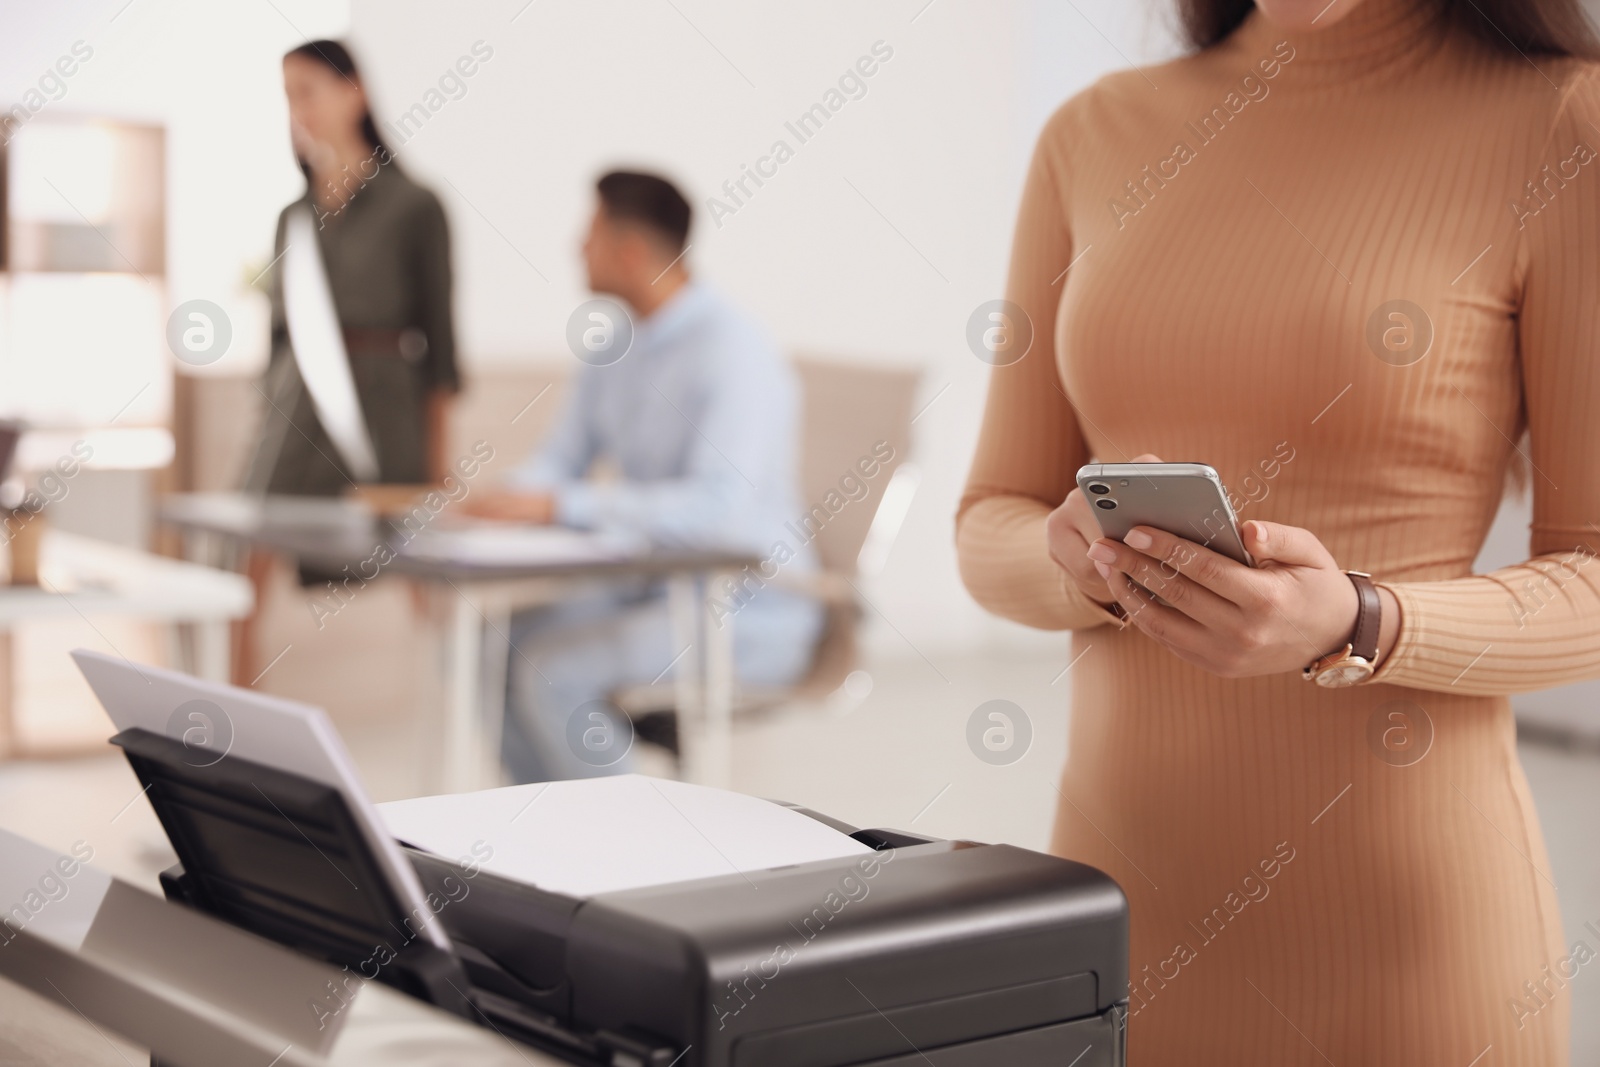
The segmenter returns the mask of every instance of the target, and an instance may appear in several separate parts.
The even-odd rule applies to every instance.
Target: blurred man
[[[734,625],[734,664],[740,682],[757,686],[789,685],[805,672],[822,622],[819,604],[774,585],[773,575],[813,569],[812,549],[784,524],[801,513],[796,478],[797,389],[792,371],[760,326],[691,275],[685,262],[691,206],[671,183],[650,174],[614,172],[597,182],[598,204],[583,249],[590,289],[623,302],[632,317],[617,323],[602,309],[574,347],[584,349],[572,399],[548,440],[509,480],[510,490],[469,501],[469,510],[483,517],[622,533],[659,547],[744,549],[764,560],[759,575],[728,591],[716,624]],[[673,647],[665,591],[659,581],[621,581],[601,593],[518,616],[513,627],[503,759],[519,782],[627,772],[632,761],[604,737],[616,722],[604,699],[619,687],[668,680],[686,650]],[[604,483],[584,480],[597,461],[616,474]]]

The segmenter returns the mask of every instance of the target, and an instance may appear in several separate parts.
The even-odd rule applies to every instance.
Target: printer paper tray
[[[904,1055],[853,1061],[840,1067],[968,1067],[1067,1067],[1122,1067],[1125,1035],[1124,1008],[1119,1005],[1101,1015],[942,1046],[908,1050]],[[588,1044],[549,1025],[550,1020],[506,998],[478,993],[473,998],[495,1025],[574,1064],[602,1067],[613,1062],[608,1054],[600,1054]],[[735,1052],[734,1067],[759,1067],[759,1061]],[[834,1059],[814,1061],[835,1064]]]
[[[852,1064],[848,1067],[968,1067],[1122,1067],[1124,1028],[1121,1019],[1122,1008],[1118,1007],[1099,1016],[937,1048],[909,1051],[904,1055]]]
[[[904,1051],[972,1045],[986,1047],[985,1038],[1043,1030],[1092,1016],[1097,993],[1094,974],[1080,973],[879,1010],[864,1003],[861,1013],[791,1027],[756,1032],[738,1038],[732,1048],[731,1067],[844,1067],[893,1061]]]

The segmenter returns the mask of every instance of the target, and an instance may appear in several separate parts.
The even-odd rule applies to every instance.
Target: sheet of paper
[[[491,854],[480,866],[496,874],[564,894],[580,896],[870,853],[870,848],[805,815],[764,800],[732,792],[635,774],[529,785],[390,802],[377,806],[392,833],[404,842],[451,859]]]
[[[597,535],[558,527],[523,526],[495,524],[448,528],[427,528],[416,534],[401,550],[402,554],[412,557],[472,565],[503,566],[590,562],[618,558],[627,553],[627,545]]]

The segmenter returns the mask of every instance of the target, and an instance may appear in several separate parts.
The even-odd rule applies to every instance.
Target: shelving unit
[[[52,466],[63,441],[92,440],[95,453],[85,466],[91,482],[129,482],[105,487],[124,505],[149,498],[172,459],[172,365],[164,340],[166,304],[166,133],[161,126],[75,115],[41,114],[14,128],[0,153],[0,415],[21,419],[30,429],[18,449],[16,468],[23,473]],[[60,518],[80,531],[137,545],[144,540],[148,526],[125,513],[115,525],[97,523],[69,493],[59,506]]]
[[[12,476],[47,491],[50,541],[157,563],[140,551],[150,540],[157,496],[171,479],[173,362],[165,341],[167,306],[166,132],[161,126],[46,111],[0,130],[6,141],[0,149],[0,418],[16,418],[27,427],[16,449]],[[99,712],[77,681],[53,668],[73,644],[109,642],[147,659],[165,657],[168,625],[130,616],[101,583],[83,584],[70,574],[65,589],[0,589],[9,622],[0,628],[0,731],[0,746],[15,753],[75,752],[104,738]],[[76,462],[71,476],[45,474],[70,455]],[[55,620],[36,609],[59,600],[64,606]],[[94,617],[94,633],[86,631],[80,611]]]

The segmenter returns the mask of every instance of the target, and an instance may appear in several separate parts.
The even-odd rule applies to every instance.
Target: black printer
[[[364,976],[374,978],[576,1063],[616,1067],[1115,1067],[1124,1063],[1128,976],[1128,905],[1116,883],[1094,868],[1012,846],[943,841],[885,830],[861,830],[806,812],[875,849],[866,855],[578,898],[552,893],[421,851],[406,849],[426,892],[447,903],[436,912],[453,945],[449,951],[413,934],[398,895],[379,874],[340,792],[309,779],[236,758],[194,767],[180,742],[137,728],[115,736],[140,779],[181,863],[161,876],[168,897]]]

